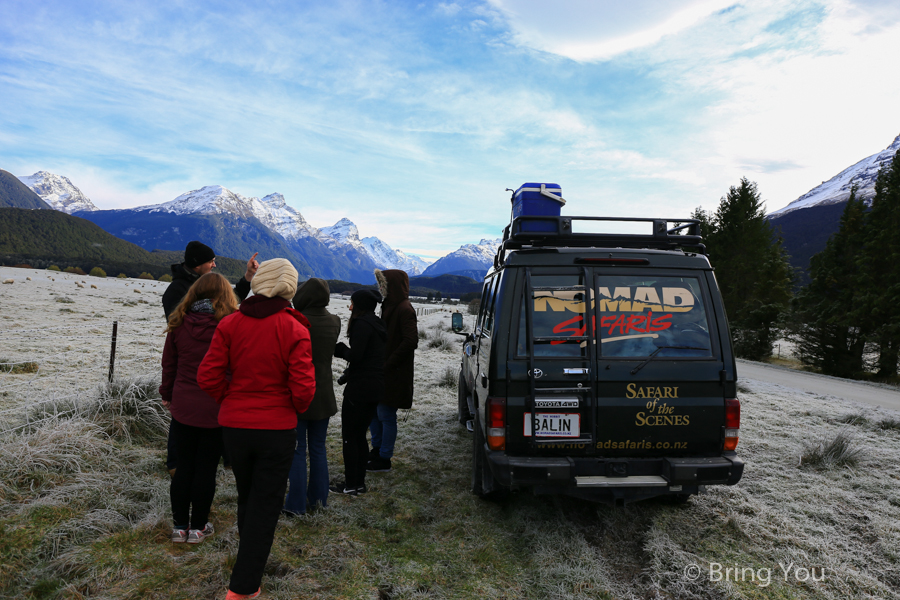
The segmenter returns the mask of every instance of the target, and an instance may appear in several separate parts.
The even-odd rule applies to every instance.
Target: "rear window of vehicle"
[[[598,355],[606,357],[646,357],[651,355],[665,357],[708,357],[712,355],[707,312],[699,280],[695,277],[648,277],[644,275],[597,275],[586,292],[581,274],[555,276],[532,276],[532,338],[535,356],[554,357],[578,357],[587,355],[587,336],[599,343]],[[524,298],[520,308],[517,351],[519,355],[528,355],[525,304]]]

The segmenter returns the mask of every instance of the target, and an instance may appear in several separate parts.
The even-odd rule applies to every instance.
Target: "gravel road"
[[[857,381],[810,373],[743,360],[738,360],[737,368],[739,380],[743,379],[760,381],[798,390],[809,394],[838,397],[856,403],[896,410],[900,410],[900,390]]]

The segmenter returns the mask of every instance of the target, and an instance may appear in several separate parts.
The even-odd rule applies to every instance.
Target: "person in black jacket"
[[[210,247],[198,241],[191,241],[186,246],[183,263],[171,265],[172,281],[164,293],[162,302],[167,322],[170,315],[181,301],[191,286],[199,277],[215,268],[215,253]],[[244,276],[236,285],[234,289],[239,301],[243,301],[250,292],[250,282],[259,266],[256,252],[248,261]]]
[[[347,329],[350,346],[340,341],[335,347],[334,355],[348,361],[349,365],[345,373],[346,380],[342,408],[342,433],[345,482],[331,487],[331,491],[342,494],[353,495],[366,492],[365,479],[369,452],[366,432],[375,412],[378,403],[384,399],[384,367],[387,332],[383,321],[373,312],[382,299],[381,294],[375,290],[366,289],[355,292],[351,297],[351,315]]]

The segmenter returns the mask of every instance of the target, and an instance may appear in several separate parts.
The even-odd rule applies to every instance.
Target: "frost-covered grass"
[[[485,503],[468,493],[471,438],[457,422],[455,387],[438,385],[459,367],[459,341],[455,353],[420,344],[417,357],[414,407],[399,414],[399,436],[391,472],[368,475],[369,493],[355,498],[330,496],[328,509],[280,523],[263,583],[265,598],[474,599],[539,599],[900,598],[900,430],[898,413],[855,407],[831,397],[816,396],[751,380],[741,381],[742,427],[738,452],[747,464],[743,480],[735,487],[716,487],[680,506],[656,499],[618,508],[514,492],[504,504]],[[95,395],[97,410],[59,405],[58,416],[0,438],[0,597],[47,598],[223,598],[238,543],[235,521],[236,494],[231,473],[222,469],[212,515],[217,534],[197,547],[168,543],[170,520],[163,437],[158,436],[158,398],[151,383],[134,382]],[[809,469],[802,458],[811,446],[843,435],[860,451],[856,463]],[[331,420],[327,445],[332,478],[342,478],[339,413]],[[420,318],[420,329],[427,332],[450,319],[446,312]],[[333,371],[339,375],[345,364],[336,359]],[[345,322],[346,311],[333,301]]]

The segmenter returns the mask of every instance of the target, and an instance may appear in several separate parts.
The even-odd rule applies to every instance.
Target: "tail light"
[[[492,450],[505,450],[506,415],[506,398],[498,397],[488,397],[486,405],[487,445]]]
[[[732,451],[736,449],[739,439],[740,417],[740,403],[738,399],[725,399],[725,432],[724,451]]]

